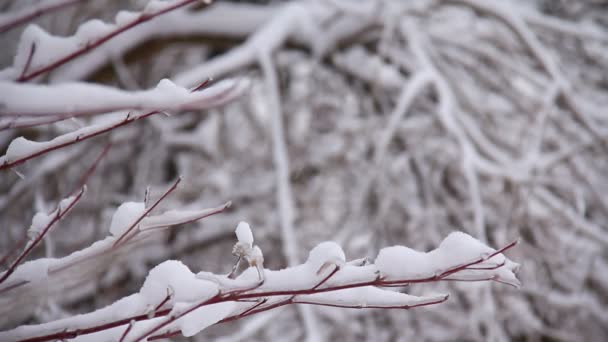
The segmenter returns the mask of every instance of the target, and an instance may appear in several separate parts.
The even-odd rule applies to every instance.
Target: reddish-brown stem
[[[124,32],[138,25],[161,15],[193,3],[200,0],[184,0],[175,4],[162,9],[156,12],[150,13],[141,13],[138,18],[123,26],[119,27],[105,35],[84,45],[80,48],[66,55],[51,63],[41,67],[27,74],[22,75],[15,81],[20,82],[25,82],[50,71],[94,49],[98,47],[107,41]]]
[[[68,205],[67,207],[63,209],[58,205],[55,216],[51,219],[43,229],[25,249],[17,258],[5,272],[0,279],[0,284],[6,280],[15,270],[17,266],[40,242],[44,236],[50,229],[53,225],[66,215],[70,210],[80,199],[84,193],[85,189],[84,186],[79,193],[75,197]]]
[[[313,305],[333,307],[340,308],[363,309],[407,309],[438,304],[445,302],[448,298],[448,294],[442,298],[435,301],[428,302],[412,305],[383,306],[369,305],[346,305],[323,303],[311,301],[301,301],[297,300],[291,302],[294,304],[308,304]]]
[[[199,91],[200,90],[206,87],[212,80],[211,78],[208,78],[197,86],[192,89],[191,88],[191,92]]]
[[[159,330],[178,319],[186,315],[203,306],[219,302],[218,298],[221,299],[221,293],[218,289],[218,293],[214,296],[196,305],[194,305],[188,309],[176,315],[172,315],[166,320],[155,326],[146,332],[135,339],[135,342],[141,341],[147,337],[152,335]]]
[[[101,152],[96,158],[95,160],[82,176],[80,178],[74,189],[70,192],[68,196],[73,195],[78,189],[83,187],[87,182],[90,177],[95,171],[98,165],[101,161],[107,154],[112,146],[111,142],[105,145],[105,146]]]
[[[119,342],[123,342],[126,337],[132,328],[134,321],[131,321],[121,336]]]
[[[36,49],[36,45],[34,41],[31,45],[27,60],[22,71],[21,76],[25,75],[27,72],[31,64],[32,58],[33,60],[33,54],[34,56]]]
[[[335,266],[333,270],[324,278],[312,288],[313,290],[318,288],[318,287],[322,285],[326,282],[341,269],[340,268],[338,265],[333,265]]]
[[[245,316],[250,312],[256,309],[267,302],[268,300],[267,298],[263,298],[263,299],[241,313],[239,315],[240,317],[244,317]]]
[[[182,179],[180,175],[170,188],[163,193],[163,195],[141,214],[135,222],[126,230],[120,235],[118,239],[114,242],[113,247],[115,247],[125,239],[150,212],[172,192],[173,192],[181,181]],[[133,236],[129,237],[130,238]]]
[[[9,251],[0,260],[0,265],[1,265],[8,261],[8,258],[18,250],[27,242],[27,237],[26,239],[25,237],[21,239],[11,247]]]
[[[78,190],[83,188],[86,183],[88,179],[94,172],[96,168],[99,163],[107,153],[111,146],[111,142],[104,147],[102,152],[98,156],[94,162],[80,178],[80,180],[75,188],[67,195],[68,197],[74,195]],[[22,241],[16,243],[14,247],[0,260],[0,264],[3,264],[13,253],[24,245],[27,241],[26,239],[22,239]]]
[[[52,12],[66,7],[76,3],[83,0],[68,0],[63,2],[57,3],[50,5],[36,8],[29,12],[24,12],[21,16],[17,16],[11,21],[4,24],[0,26],[0,33],[3,33],[12,29],[18,26],[28,22],[40,16],[48,14]]]
[[[169,289],[168,287],[167,290],[167,294],[163,301],[162,301],[154,308],[153,312],[155,312],[158,310],[170,300],[172,296],[172,294]]]
[[[20,340],[19,342],[40,342],[72,339],[82,335],[85,335],[110,329],[120,326],[128,324],[133,321],[139,321],[146,320],[151,318],[160,317],[168,315],[171,309],[165,309],[152,314],[154,315],[143,314],[111,322],[88,328],[68,330],[47,335],[41,336]]]
[[[83,141],[108,132],[133,122],[137,120],[142,119],[155,114],[160,113],[157,111],[152,111],[139,116],[126,118],[116,124],[99,130],[84,134],[77,139],[72,140],[65,143],[52,146],[48,148],[27,156],[10,162],[6,162],[0,166],[0,170],[10,168],[21,163],[52,151]]]
[[[507,263],[504,261],[500,263],[495,265],[483,267],[484,266],[474,267],[468,267],[465,269],[470,270],[494,270],[499,268],[505,265]]]

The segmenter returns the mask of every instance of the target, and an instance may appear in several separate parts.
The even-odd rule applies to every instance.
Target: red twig
[[[128,326],[123,333],[120,338],[119,342],[123,342],[126,337],[132,328],[134,323],[134,321],[131,321]]]
[[[25,82],[50,71],[86,53],[98,47],[107,41],[124,32],[138,25],[161,15],[193,3],[200,0],[184,0],[152,13],[141,13],[139,17],[131,22],[120,27],[97,39],[90,41],[79,49],[68,54],[51,63],[41,67],[27,74],[22,75],[15,81],[20,82]]]
[[[36,49],[36,45],[34,41],[31,45],[29,54],[23,69],[21,73],[21,77],[26,74],[31,64],[32,58],[33,60],[33,54],[34,56]]]
[[[101,161],[107,154],[112,146],[111,142],[105,145],[105,146],[101,152],[97,157],[93,163],[80,178],[77,184],[74,188],[69,194],[68,196],[73,195],[78,189],[83,187],[87,182],[90,177],[95,171],[98,165]]]
[[[156,201],[148,208],[144,212],[129,228],[120,235],[118,239],[115,240],[113,247],[117,246],[120,243],[127,238],[127,237],[145,217],[162,201],[172,192],[176,189],[177,185],[182,181],[181,175],[166,192]]]
[[[79,193],[75,197],[68,205],[64,210],[58,205],[55,216],[51,219],[43,229],[26,248],[4,273],[0,279],[0,283],[4,282],[15,270],[17,266],[40,242],[44,236],[56,222],[57,222],[67,214],[70,210],[80,199],[84,193],[85,189],[84,186]]]
[[[168,287],[167,289],[167,294],[163,301],[162,301],[154,308],[153,312],[155,312],[157,311],[171,299],[172,295],[172,293]]]
[[[0,265],[1,265],[8,261],[8,258],[18,250],[19,250],[21,246],[27,242],[27,238],[23,237],[25,238],[20,239],[19,242],[15,243],[5,255],[0,260]]]
[[[324,278],[312,288],[313,290],[316,289],[322,285],[326,282],[341,269],[340,268],[338,265],[335,265],[334,269]]]
[[[133,122],[147,117],[156,114],[160,111],[152,111],[139,116],[132,116],[128,117],[121,121],[111,126],[101,128],[101,129],[84,134],[80,136],[76,139],[60,144],[52,146],[48,148],[22,158],[12,161],[3,163],[0,167],[0,170],[10,168],[21,163],[52,151],[83,141],[108,132]]]
[[[168,315],[171,309],[166,309],[157,312],[152,315],[145,314],[134,316],[88,328],[68,330],[47,335],[41,336],[20,340],[19,342],[38,342],[62,340],[66,340],[75,338],[79,336],[85,335],[102,331],[128,324],[133,321],[139,321],[146,320],[151,318],[160,317]]]
[[[172,315],[166,320],[158,324],[144,333],[134,340],[136,342],[140,341],[153,334],[164,327],[178,319],[190,313],[199,308],[209,304],[218,303],[221,297],[221,293],[218,289],[218,293],[214,296],[197,304],[182,312],[176,315]]]
[[[448,299],[449,295],[445,295],[445,296],[437,300],[413,305],[403,305],[387,306],[365,305],[345,305],[324,303],[311,301],[301,300],[303,301],[297,300],[291,302],[294,304],[308,304],[312,305],[333,307],[340,308],[363,309],[410,309],[418,307],[433,305],[443,303]]]

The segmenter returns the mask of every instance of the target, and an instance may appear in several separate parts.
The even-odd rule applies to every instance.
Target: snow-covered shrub
[[[191,335],[211,325],[192,339],[249,340],[506,340],[517,339],[604,340],[608,323],[602,301],[606,293],[607,152],[606,85],[608,38],[606,7],[599,2],[454,0],[382,1],[309,0],[278,2],[130,1],[26,0],[0,4],[0,223],[0,328],[9,340],[20,337],[136,339],[151,331],[150,336]],[[520,273],[524,287],[478,285],[463,281],[492,279],[517,284],[511,273],[517,266],[500,254],[521,236],[515,258],[526,262]],[[233,243],[234,224],[246,218],[256,230],[255,245],[242,224],[237,245]],[[409,307],[417,304],[439,304],[416,310],[349,310],[334,307]],[[184,284],[200,285],[199,292],[181,291]],[[184,283],[168,283],[164,275],[173,275]],[[255,314],[239,323],[216,324]],[[232,247],[238,263],[228,257]]]

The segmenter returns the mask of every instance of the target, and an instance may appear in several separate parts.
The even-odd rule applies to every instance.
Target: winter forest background
[[[153,329],[158,338],[199,341],[602,341],[608,340],[608,2],[602,0],[442,0],[396,1],[366,0],[236,1],[60,0],[7,0],[0,2],[0,312],[0,341],[39,337],[102,341],[135,340]],[[351,283],[349,291],[312,292]],[[245,260],[228,279],[237,257]],[[189,320],[166,321],[188,313]],[[383,249],[397,244],[426,253],[404,248]],[[261,296],[281,289],[287,294]],[[101,327],[125,317],[123,323]]]

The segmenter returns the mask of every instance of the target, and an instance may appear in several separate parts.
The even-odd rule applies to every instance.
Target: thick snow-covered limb
[[[223,101],[225,94],[238,94],[243,86],[243,82],[232,80],[226,80],[219,83],[202,91],[193,91],[176,85],[168,79],[162,79],[155,88],[144,91],[126,91],[111,87],[88,83],[68,83],[49,85],[23,84],[4,82],[0,82],[0,116],[60,116],[66,118],[77,116],[97,114],[125,110],[186,110],[205,109],[217,105]]]
[[[73,37],[62,38],[54,37],[35,25],[29,26],[24,32],[12,67],[2,72],[2,78],[23,82],[31,80],[52,70],[94,49],[109,40],[133,27],[184,6],[189,5],[199,0],[181,0],[165,1],[151,0],[142,12],[119,12],[115,19],[115,24],[107,24],[97,20],[92,20],[82,25]]]
[[[515,245],[511,243],[499,250],[492,249],[464,233],[453,233],[448,236],[436,250],[426,253],[410,250],[403,246],[391,247],[380,252],[375,264],[364,266],[346,266],[342,249],[333,242],[325,242],[313,248],[306,263],[278,271],[264,270],[266,277],[263,283],[259,281],[251,268],[235,279],[230,279],[225,276],[202,272],[196,275],[178,261],[166,261],[151,271],[139,292],[100,310],[73,318],[34,326],[25,326],[0,334],[1,338],[24,339],[33,338],[37,341],[43,341],[80,336],[124,326],[123,330],[108,333],[124,334],[127,325],[132,324],[125,340],[138,341],[153,336],[174,336],[180,332],[188,337],[212,324],[229,321],[290,304],[308,304],[348,308],[408,309],[428,305],[438,304],[448,299],[447,295],[436,295],[420,297],[380,288],[419,282],[429,282],[443,280],[500,280],[513,276],[516,264],[505,258],[502,252]],[[329,261],[343,265],[328,278],[318,274],[319,266]],[[467,275],[472,272],[484,275],[474,279]],[[324,279],[322,286],[314,286],[320,279]],[[418,276],[427,274],[432,275],[423,279]],[[496,274],[497,270],[502,270],[502,276]]]
[[[110,118],[105,118],[98,123],[95,123],[72,132],[61,135],[47,142],[36,142],[30,141],[22,137],[13,140],[9,146],[5,155],[0,157],[0,170],[8,168],[54,150],[77,143],[113,130],[143,118],[159,113],[162,109],[137,113],[129,112],[122,112],[107,114]],[[198,98],[198,108],[204,108],[220,105],[230,101],[239,96],[248,86],[247,80],[233,81],[228,80],[217,83],[217,85],[194,92]]]
[[[0,14],[0,33],[8,31],[37,17],[48,14],[54,11],[59,10],[82,1],[83,0],[46,0],[36,4],[26,6],[21,9],[11,12]]]

